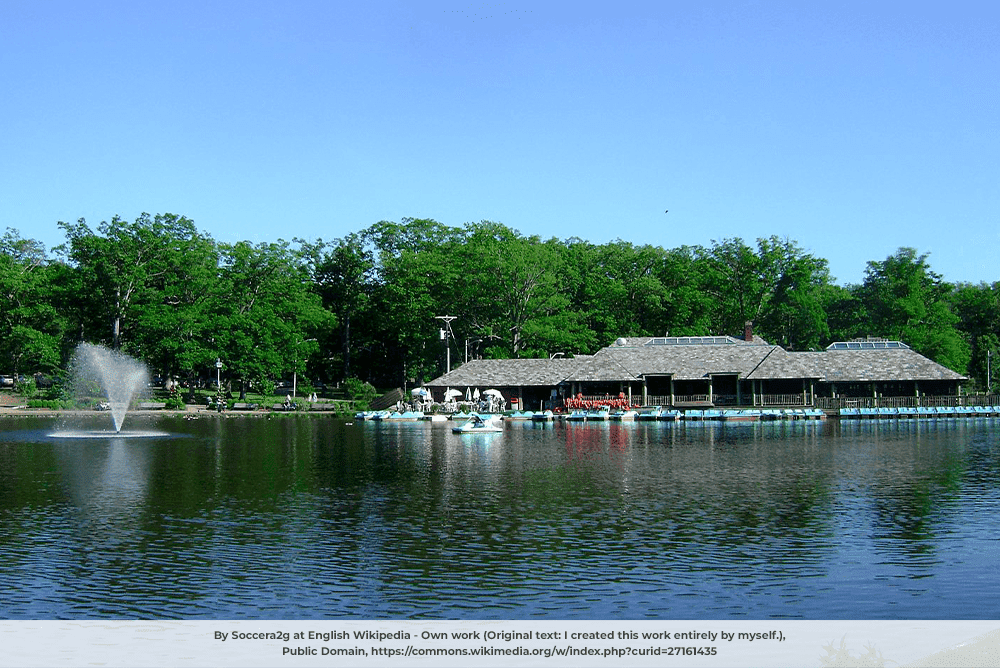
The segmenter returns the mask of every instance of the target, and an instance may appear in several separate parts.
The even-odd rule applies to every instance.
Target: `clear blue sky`
[[[423,216],[453,226],[486,219],[544,238],[577,236],[595,243],[622,240],[671,248],[731,238],[788,237],[827,260],[838,284],[861,282],[868,260],[882,260],[903,245],[928,253],[931,267],[950,281],[1000,281],[1000,104],[1000,3],[994,2],[516,2],[188,2],[0,0],[0,223],[51,247],[64,240],[56,222],[85,218],[93,226],[117,214],[131,221],[142,212],[183,214],[218,240],[333,239],[381,221]]]

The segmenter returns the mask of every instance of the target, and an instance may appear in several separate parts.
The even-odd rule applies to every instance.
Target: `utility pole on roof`
[[[450,373],[450,344],[448,341],[448,337],[455,338],[451,326],[451,322],[457,318],[457,316],[435,316],[435,318],[444,321],[444,328],[440,330],[442,339],[445,340],[446,350],[446,373]]]

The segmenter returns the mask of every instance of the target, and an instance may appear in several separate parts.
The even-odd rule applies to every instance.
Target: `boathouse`
[[[621,338],[593,355],[548,359],[473,360],[425,385],[440,402],[448,389],[491,388],[500,390],[512,409],[560,408],[569,396],[598,401],[607,398],[626,398],[631,405],[656,405],[677,407],[726,406],[758,407],[773,406],[816,406],[826,408],[850,406],[905,406],[934,405],[945,397],[959,397],[965,377],[921,355],[902,342],[871,338],[830,344],[824,351],[790,352],[748,333],[742,338],[727,336]]]

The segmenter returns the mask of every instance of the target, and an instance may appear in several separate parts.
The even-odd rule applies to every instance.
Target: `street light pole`
[[[987,394],[991,394],[991,359],[992,351],[988,349],[987,354]]]
[[[221,391],[221,369],[223,365],[220,358],[217,358],[216,362],[217,376],[217,388],[220,393]]]
[[[314,337],[309,339],[305,339],[297,342],[295,349],[295,357],[293,365],[293,392],[292,394],[293,398],[297,398],[297,373],[298,351],[298,346],[306,342],[313,342],[317,340]]]
[[[443,321],[445,326],[441,331],[442,333],[442,339],[444,339],[446,343],[446,373],[450,373],[450,345],[448,341],[448,337],[454,338],[454,335],[451,329],[451,322],[458,317],[456,316],[435,316],[435,318]]]

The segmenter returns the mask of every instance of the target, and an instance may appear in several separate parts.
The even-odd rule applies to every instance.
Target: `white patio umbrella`
[[[424,397],[429,396],[429,392],[424,388],[414,388],[411,392],[411,396],[422,396]]]
[[[486,390],[485,390],[484,394],[488,396],[495,396],[502,399],[502,394],[499,390],[493,389],[488,389]]]
[[[471,401],[472,397],[471,388],[467,387],[466,391],[465,396],[466,401]]]
[[[480,392],[478,388],[476,388],[473,394],[473,399],[478,401],[480,397]]]
[[[446,399],[453,398],[457,398],[462,396],[462,393],[458,390],[454,389],[450,389],[446,391],[445,396]]]

